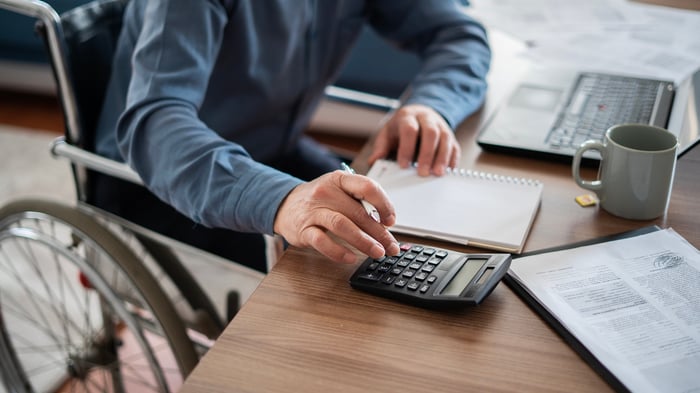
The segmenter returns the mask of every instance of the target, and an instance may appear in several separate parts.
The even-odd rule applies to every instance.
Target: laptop
[[[700,117],[700,69],[677,86],[668,81],[596,72],[587,72],[551,67],[528,70],[493,115],[484,125],[477,138],[477,143],[485,150],[571,162],[574,152],[581,143],[590,139],[601,140],[606,130],[613,125],[625,123],[645,123],[665,128],[678,136],[680,144],[679,155],[696,143],[699,137]],[[584,153],[583,164],[596,164],[601,157],[595,150]]]

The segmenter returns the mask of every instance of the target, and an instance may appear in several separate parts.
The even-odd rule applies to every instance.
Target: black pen
[[[377,209],[370,203],[363,199],[360,199],[360,201],[365,210],[371,218],[380,223],[380,216]],[[357,173],[349,166],[344,162],[340,164],[344,171],[351,174]]]

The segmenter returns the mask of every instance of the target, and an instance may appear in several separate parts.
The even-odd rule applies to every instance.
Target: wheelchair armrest
[[[74,164],[93,170],[141,185],[143,184],[138,174],[126,164],[110,159],[101,156],[87,151],[70,144],[66,142],[65,137],[58,137],[51,143],[51,151],[53,155],[66,158]]]
[[[138,174],[126,164],[95,154],[75,146],[67,142],[63,136],[55,139],[51,145],[51,151],[53,155],[66,158],[74,164],[141,185],[144,185]],[[400,106],[400,100],[377,95],[339,87],[335,86],[328,86],[325,90],[325,94],[326,98],[344,103],[377,109],[388,112],[397,108]]]
[[[138,174],[126,164],[95,154],[75,146],[67,142],[63,136],[55,139],[51,145],[51,153],[55,156],[66,158],[74,164],[141,185],[144,184]],[[394,110],[400,106],[399,100],[349,89],[342,88],[335,86],[328,86],[325,91],[326,97],[330,99],[346,103],[388,111]]]

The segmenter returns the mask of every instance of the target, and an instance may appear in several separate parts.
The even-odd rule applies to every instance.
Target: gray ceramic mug
[[[654,126],[638,124],[624,124],[614,126],[607,130],[602,142],[590,140],[583,143],[576,151],[572,164],[573,176],[577,184],[581,187],[595,192],[603,209],[614,215],[629,219],[648,220],[664,215],[668,207],[675,170],[677,151],[679,144],[677,138],[667,130]],[[580,164],[583,153],[589,150],[598,150],[601,155],[598,178],[592,181],[582,179],[580,175]]]

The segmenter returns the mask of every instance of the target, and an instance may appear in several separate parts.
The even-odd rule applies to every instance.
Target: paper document
[[[509,275],[543,307],[627,388],[634,392],[700,392],[700,252],[674,231],[667,229],[620,240],[518,258],[513,261]]]
[[[599,0],[577,1],[545,0],[470,0],[470,6],[465,8],[465,12],[469,13],[491,28],[502,30],[529,42],[539,42],[545,40],[556,40],[556,36],[560,33],[583,32],[605,29],[618,29],[639,25],[646,22],[636,10],[631,8],[629,2],[622,0]]]
[[[583,32],[562,32],[556,35],[556,39],[542,39],[531,47],[528,56],[536,61],[560,64],[581,69],[584,65],[587,70],[592,70],[658,78],[673,81],[679,83],[693,73],[700,65],[700,12],[662,7],[643,4],[630,4],[628,8],[643,16],[640,20],[647,21],[643,26],[630,26],[626,28],[602,29]]]
[[[620,0],[567,1],[553,0],[473,0],[465,11],[484,23],[488,28],[501,30],[527,43],[529,48],[526,54],[535,64],[557,65],[579,69],[669,80],[679,83],[694,72],[700,65],[700,12]]]

